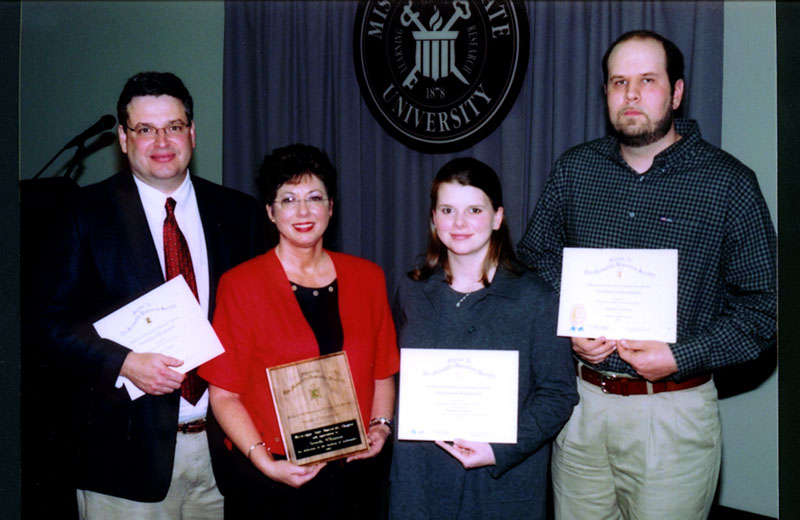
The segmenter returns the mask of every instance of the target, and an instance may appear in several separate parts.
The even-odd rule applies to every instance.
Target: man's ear
[[[677,110],[681,103],[684,91],[684,82],[681,78],[675,82],[673,89],[672,98],[672,109]]]
[[[194,149],[196,144],[196,138],[194,121],[193,120],[190,124],[189,132],[191,141],[191,145],[192,149]]]
[[[125,127],[121,123],[117,128],[118,134],[118,138],[120,147],[123,154],[127,154],[127,135]]]

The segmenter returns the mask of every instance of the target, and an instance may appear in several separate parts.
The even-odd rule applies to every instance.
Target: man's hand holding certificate
[[[94,323],[94,327],[100,337],[121,344],[136,353],[159,353],[184,361],[172,369],[182,374],[225,352],[200,306],[182,276],[178,276]],[[127,378],[119,377],[117,385],[124,384],[131,398],[136,399],[145,393]]]
[[[677,250],[635,249],[607,249],[565,248],[563,255],[560,302],[557,335],[579,338],[599,338],[635,340],[651,340],[669,343],[676,342],[677,306]]]

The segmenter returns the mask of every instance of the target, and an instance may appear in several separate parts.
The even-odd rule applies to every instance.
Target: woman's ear
[[[502,223],[504,214],[504,209],[501,205],[497,210],[494,217],[493,224],[493,230],[499,230],[500,227]]]

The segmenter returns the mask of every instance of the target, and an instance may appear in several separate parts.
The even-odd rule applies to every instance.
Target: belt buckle
[[[606,388],[606,384],[611,384],[609,383],[615,381],[619,378],[615,375],[608,375],[600,373],[600,387],[603,393],[608,394],[612,393]]]
[[[205,430],[206,422],[206,418],[201,418],[186,422],[179,423],[177,432],[187,434],[197,433]]]

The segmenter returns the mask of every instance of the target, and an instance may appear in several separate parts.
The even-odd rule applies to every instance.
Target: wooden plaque
[[[280,427],[283,444],[290,462],[301,465],[337,459],[369,449],[346,354],[342,351],[337,353],[270,368],[266,370]]]

